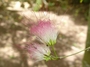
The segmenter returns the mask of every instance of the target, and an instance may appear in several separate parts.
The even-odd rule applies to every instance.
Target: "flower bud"
[[[47,61],[51,59],[50,56],[51,51],[50,51],[49,47],[48,47],[45,45],[40,45],[35,43],[30,45],[27,47],[27,49],[29,53],[31,58],[37,61],[46,60]]]

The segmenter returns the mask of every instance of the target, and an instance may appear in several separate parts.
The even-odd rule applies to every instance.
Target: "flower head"
[[[50,52],[51,54],[49,47],[48,47],[45,45],[40,45],[35,43],[30,45],[27,47],[27,49],[29,53],[31,58],[37,61],[46,60],[46,61],[50,60]]]
[[[31,33],[41,38],[46,44],[50,45],[54,45],[56,43],[57,35],[57,31],[51,23],[50,21],[39,21],[37,25],[33,26],[31,29]]]

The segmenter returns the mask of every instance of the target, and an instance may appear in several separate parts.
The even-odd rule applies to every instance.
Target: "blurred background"
[[[37,39],[31,35],[29,31],[29,27],[34,24],[40,19],[48,20],[49,19],[54,23],[56,27],[59,31],[59,36],[58,34],[57,42],[55,45],[55,49],[57,52],[59,57],[60,56],[65,56],[79,51],[83,49],[84,49],[85,45],[87,30],[88,14],[89,10],[89,6],[90,0],[0,0],[0,67],[82,67],[82,61],[84,53],[85,52],[82,52],[76,55],[71,56],[67,58],[59,60],[51,61],[45,62],[47,61],[42,61],[35,63],[29,56],[23,47],[28,43],[30,43],[33,41],[37,41]]]

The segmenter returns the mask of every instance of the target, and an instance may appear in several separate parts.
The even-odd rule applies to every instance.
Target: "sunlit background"
[[[83,49],[84,49],[85,45],[87,29],[88,11],[90,0],[0,0],[0,67],[82,67],[82,60],[84,52],[82,52],[78,54],[71,56],[70,57],[59,60],[51,61],[41,61],[36,63],[32,60],[31,59],[28,54],[23,48],[27,43],[31,43],[33,41],[37,41],[37,39],[30,34],[29,35],[29,31],[28,27],[32,27],[30,26],[33,25],[38,22],[37,21],[42,19],[46,20],[50,19],[55,25],[58,30],[59,30],[59,34],[57,39],[57,43],[55,45],[55,49],[57,52],[59,57],[60,56],[64,56],[69,55],[73,53],[77,52]]]

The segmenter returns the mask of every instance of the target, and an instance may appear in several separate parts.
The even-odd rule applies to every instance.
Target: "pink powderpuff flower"
[[[57,35],[57,31],[53,25],[51,24],[50,20],[48,21],[42,20],[44,21],[39,21],[37,25],[31,27],[31,33],[37,36],[41,39],[48,45],[54,45],[56,43]]]
[[[51,59],[50,56],[51,51],[50,51],[49,47],[48,47],[45,45],[40,45],[35,43],[30,45],[27,47],[27,49],[29,53],[31,58],[36,61],[46,60],[47,61]]]

